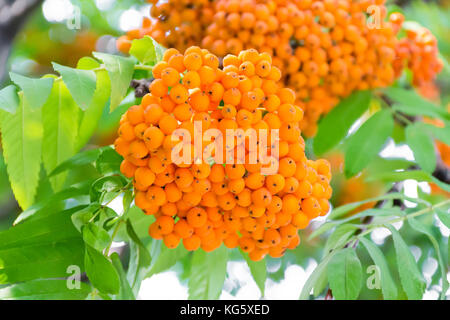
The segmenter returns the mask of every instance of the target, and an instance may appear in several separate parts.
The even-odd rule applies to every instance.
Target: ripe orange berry
[[[207,214],[205,210],[201,208],[197,207],[193,207],[195,208],[190,209],[187,214],[187,220],[188,224],[194,228],[199,228],[203,226],[207,221]]]

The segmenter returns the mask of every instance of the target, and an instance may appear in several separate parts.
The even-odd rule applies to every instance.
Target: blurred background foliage
[[[51,72],[51,62],[73,67],[81,57],[90,56],[93,50],[118,54],[114,40],[128,30],[139,27],[143,16],[149,16],[149,6],[146,2],[137,0],[46,0],[30,16],[14,41],[7,69],[24,75],[37,77]],[[444,104],[450,103],[450,82],[448,62],[450,58],[450,0],[440,1],[390,1],[390,9],[403,11],[407,20],[413,20],[430,29],[437,39],[445,65],[444,71],[438,77],[436,92],[436,98]],[[385,193],[389,187],[379,182],[368,182],[364,179],[370,175],[370,167],[362,175],[346,180],[343,174],[343,156],[339,152],[327,155],[333,167],[333,206],[338,206],[343,204],[377,196]],[[282,259],[267,258],[268,276],[276,282],[284,278],[284,272],[289,265],[296,264],[306,269],[314,258],[317,262],[321,257],[325,241],[318,237],[308,242],[308,235],[320,221],[316,222],[303,234],[302,244],[292,251],[288,251]],[[10,188],[0,145],[0,231],[10,227],[20,211]],[[111,144],[114,138],[119,118],[130,104],[126,101],[112,113],[105,110],[96,132],[87,148],[91,148]],[[405,242],[410,243],[420,243],[420,252],[419,266],[434,269],[433,273],[429,273],[431,284],[439,279],[439,274],[428,259],[432,250],[432,244],[421,233],[405,231]],[[73,6],[81,7],[81,30],[69,30],[65,22],[73,10]],[[67,184],[78,182],[90,174],[95,175],[95,170],[86,166],[71,172]],[[42,178],[35,202],[47,197],[53,193],[48,180]],[[394,263],[395,256],[391,238],[387,238],[384,248],[389,264]],[[182,282],[186,282],[189,265],[182,260],[175,268]],[[372,264],[370,257],[364,249],[357,249],[364,267]],[[377,299],[379,291],[368,290],[365,286],[360,298]],[[230,255],[231,260],[242,260],[240,252],[234,249]],[[357,212],[375,205],[375,203],[369,203],[351,213]],[[4,87],[10,80],[5,80],[0,87]],[[449,197],[447,193],[437,197]],[[385,241],[381,234],[379,241]],[[433,197],[424,193],[423,197]]]

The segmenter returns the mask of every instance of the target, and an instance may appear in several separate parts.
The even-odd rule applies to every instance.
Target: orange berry
[[[205,210],[199,207],[194,207],[189,210],[187,214],[187,221],[191,227],[195,228],[199,228],[203,226],[207,221],[207,214]]]
[[[178,71],[171,67],[167,67],[169,68],[164,69],[161,74],[161,78],[163,82],[166,86],[171,87],[179,83],[180,79],[180,75]]]

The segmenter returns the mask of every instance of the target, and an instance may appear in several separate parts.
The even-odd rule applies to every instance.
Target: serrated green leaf
[[[127,278],[130,284],[135,295],[139,292],[139,290],[141,283],[150,269],[151,261],[152,260],[149,252],[145,246],[142,242],[138,237],[134,229],[130,220],[127,220],[127,233],[131,240],[130,243],[130,260],[127,274]]]
[[[152,258],[152,262],[150,267],[150,271],[147,273],[146,278],[150,277],[155,274],[163,272],[169,269],[188,254],[189,252],[181,245],[174,249],[170,249],[165,246],[161,241],[152,241],[151,245],[150,254]]]
[[[67,267],[71,265],[78,265],[83,271],[83,243],[80,237],[56,242],[49,244],[38,244],[23,246],[0,250],[1,263],[0,272],[0,284],[8,284],[42,278],[54,278],[67,276]]]
[[[48,173],[52,172],[57,166],[72,156],[75,152],[75,144],[78,128],[78,118],[79,110],[65,85],[61,81],[54,84],[50,95],[47,101],[42,108],[42,113],[44,134],[43,139],[43,163],[45,168]],[[66,174],[50,177],[50,182],[54,191],[59,191],[63,186],[66,178]]]
[[[76,145],[76,150],[80,150],[89,140],[97,128],[99,121],[108,102],[111,94],[111,82],[107,71],[97,71],[97,77],[96,88],[93,97],[89,106],[85,112],[81,116],[81,121],[79,129],[78,134]]]
[[[338,300],[355,300],[359,295],[362,284],[362,267],[358,257],[357,256],[354,249],[350,248],[345,248],[336,253],[330,261],[327,268],[328,279],[334,298]]]
[[[10,74],[11,80],[21,88],[23,92],[23,103],[31,109],[33,110],[38,109],[46,102],[51,92],[52,87],[54,82],[53,78],[46,78],[36,79],[25,77],[21,75],[11,72]]]
[[[144,38],[138,39],[133,40],[131,46],[129,53],[133,56],[137,58],[141,63],[155,65],[157,57],[156,56],[156,52],[154,44],[154,40],[148,36],[144,36]]]
[[[401,112],[408,115],[417,116],[426,116],[430,117],[443,119],[447,116],[445,110],[436,106],[434,106],[431,108],[424,108],[417,104],[411,105],[404,104],[400,103],[393,103],[392,108],[396,111]]]
[[[83,238],[84,242],[93,248],[101,252],[108,246],[111,241],[111,237],[109,236],[108,232],[94,223],[91,222],[83,226],[82,231]]]
[[[133,59],[102,53],[94,52],[93,56],[103,61],[109,76],[111,84],[110,111],[113,111],[121,102],[125,96],[129,87],[133,75],[134,69],[134,63]]]
[[[87,150],[76,154],[62,163],[57,166],[49,175],[50,177],[58,174],[65,171],[89,164],[94,164],[97,159],[101,153],[103,149],[109,147],[103,147],[105,148],[100,148]]]
[[[228,249],[224,246],[222,246],[217,249],[208,253],[202,250],[198,250],[194,252],[191,263],[192,263],[188,286],[189,292],[189,299],[198,300],[218,299],[221,294],[226,275],[228,256]]]
[[[433,143],[430,137],[423,127],[420,123],[415,123],[408,126],[405,131],[406,137],[406,141],[414,153],[414,157],[417,162],[424,171],[431,173],[435,170],[436,166],[436,157]]]
[[[112,147],[107,148],[103,148],[100,154],[95,163],[95,165],[99,173],[103,175],[114,173],[120,174],[120,166],[123,159]]]
[[[244,253],[245,252],[240,251],[247,264],[249,268],[253,278],[261,292],[261,296],[264,297],[265,293],[265,283],[267,279],[267,270],[266,261],[265,259],[258,261],[252,261],[248,256],[248,254]]]
[[[328,264],[333,256],[335,255],[335,251],[325,257],[317,266],[311,274],[305,283],[300,294],[299,299],[300,300],[308,300],[310,296],[311,292],[315,287],[317,283],[321,283],[322,281],[323,275],[327,273],[327,268]]]
[[[384,200],[398,199],[409,200],[413,200],[413,199],[405,196],[404,194],[395,192],[397,193],[390,193],[380,196],[367,199],[343,205],[333,209],[329,216],[329,219],[338,219],[343,216],[347,213],[357,208],[363,204],[370,202]]]
[[[450,228],[450,213],[447,211],[443,210],[439,208],[435,209],[434,209],[440,221],[448,228]]]
[[[325,254],[327,254],[331,251],[344,244],[358,229],[359,228],[354,225],[350,224],[343,224],[338,226],[334,232],[329,236],[325,245],[324,250]]]
[[[93,217],[94,215],[101,207],[98,203],[91,203],[90,205],[82,208],[76,212],[72,214],[71,219],[73,224],[77,230],[81,233],[82,231],[83,226],[87,225]]]
[[[33,111],[21,101],[19,108],[15,114],[10,114],[0,110],[0,122],[2,137],[3,150],[9,178],[14,195],[20,206],[24,209],[28,208],[33,203],[38,184],[41,160],[43,130],[42,125],[41,111]]]
[[[448,145],[450,145],[450,123],[449,125],[448,121],[444,127],[439,127],[432,125],[423,123],[421,124],[424,129],[436,139]]]
[[[96,202],[103,203],[103,201],[107,201],[111,199],[119,192],[120,192],[121,188],[125,186],[126,180],[121,176],[106,176],[98,179],[93,183],[91,187],[90,194],[91,202]]]
[[[63,66],[53,62],[52,64],[54,69],[62,76],[63,81],[67,87],[73,99],[76,103],[82,110],[86,110],[90,104],[96,89],[96,76],[94,71],[90,70],[86,70],[76,69],[68,67]]]
[[[316,155],[321,155],[330,150],[337,145],[344,139],[353,123],[367,110],[369,106],[371,98],[371,93],[368,91],[358,91],[343,100],[327,115],[323,118],[319,124],[317,135],[314,139],[313,144],[314,151]]]
[[[409,225],[415,230],[427,236],[432,244],[434,248],[436,254],[440,269],[441,273],[442,288],[440,297],[441,301],[445,299],[446,293],[449,287],[449,283],[447,279],[447,267],[442,256],[438,241],[436,239],[432,231],[429,227],[418,220],[414,218],[409,218],[408,221]]]
[[[0,250],[34,245],[39,244],[52,244],[60,241],[69,240],[75,238],[81,238],[80,235],[74,227],[71,220],[72,211],[69,209],[41,218],[24,222],[0,233]]]
[[[0,109],[13,114],[17,111],[20,102],[19,99],[16,88],[14,85],[10,85],[0,90]]]
[[[347,177],[352,177],[364,169],[369,163],[380,151],[389,136],[391,135],[394,123],[391,113],[387,110],[383,110],[376,113],[371,117],[348,139],[347,146],[345,153],[345,173]]]
[[[98,68],[101,66],[99,62],[93,58],[91,57],[83,57],[81,58],[80,58],[77,64],[77,69],[86,70],[90,70]]]
[[[112,294],[118,294],[120,287],[120,281],[119,276],[111,261],[95,249],[88,245],[86,245],[85,258],[85,265],[86,273],[89,279],[93,286],[99,290],[100,292]]]
[[[383,158],[377,155],[370,163],[367,169],[368,174],[376,173],[385,172],[390,172],[398,170],[404,170],[414,165],[414,162],[401,158]]]
[[[127,279],[126,274],[124,270],[118,254],[114,252],[111,256],[112,263],[116,270],[119,276],[120,282],[120,288],[119,292],[115,298],[119,300],[135,300],[135,296],[133,292]]]
[[[450,116],[448,112],[443,108],[436,105],[431,102],[424,99],[414,91],[396,87],[388,87],[385,91],[385,93],[389,98],[395,102],[393,106],[394,110],[397,110],[410,115],[421,115],[433,117],[437,117],[449,120]]]
[[[84,195],[89,195],[90,186],[93,181],[89,180],[78,184],[74,185],[59,192],[54,194],[48,198],[44,198],[40,201],[34,204],[21,213],[13,223],[15,225],[24,221],[29,220],[35,219],[55,213],[55,204],[57,204],[68,199],[78,197]],[[56,210],[60,211],[58,206]]]
[[[450,193],[450,185],[445,183],[434,177],[430,173],[420,170],[404,170],[406,171],[384,172],[370,174],[372,175],[365,180],[368,182],[374,181],[391,182],[395,182],[410,179],[418,181],[422,181],[431,182],[437,185],[442,189]],[[412,200],[406,199],[410,201]]]
[[[68,289],[66,280],[34,280],[15,284],[0,289],[0,300],[84,300],[91,290],[91,287],[87,284],[80,282],[80,288]]]
[[[378,268],[379,268],[380,274],[381,289],[385,300],[393,300],[397,299],[398,293],[397,288],[394,281],[392,277],[387,263],[382,251],[371,241],[361,236],[360,241],[367,250],[371,258]]]
[[[409,248],[399,233],[394,227],[390,225],[386,227],[391,231],[395,248],[397,261],[397,265],[399,273],[402,286],[409,300],[418,300],[422,298],[424,292],[426,287],[426,283],[423,277]]]
[[[321,225],[309,235],[308,239],[309,241],[317,237],[318,236],[323,234],[330,230],[336,226],[336,224],[332,222],[326,222]]]

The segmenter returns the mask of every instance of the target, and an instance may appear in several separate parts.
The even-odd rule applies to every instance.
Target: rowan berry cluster
[[[176,48],[181,51],[185,51],[188,47],[199,44],[204,36],[204,31],[208,25],[212,23],[214,13],[213,8],[213,1],[205,0],[172,0],[164,2],[156,0],[146,0],[151,4],[150,15],[153,21],[144,17],[142,28],[129,31],[126,35],[119,38],[117,45],[120,51],[127,53],[131,44],[131,40],[141,38],[147,35],[151,36],[154,40],[167,48]]]
[[[219,67],[219,57],[200,47],[190,47],[183,54],[175,49],[167,49],[163,59],[153,67],[154,80],[150,86],[150,93],[143,97],[141,105],[132,106],[121,119],[115,146],[118,153],[124,157],[121,167],[122,173],[133,180],[136,193],[135,204],[157,219],[149,228],[150,237],[163,240],[167,247],[176,248],[181,240],[186,249],[212,251],[224,243],[228,248],[240,247],[253,260],[260,260],[267,254],[273,257],[281,257],[287,248],[294,249],[301,242],[297,230],[306,228],[311,220],[329,211],[329,200],[332,192],[329,182],[331,177],[330,166],[326,160],[307,160],[299,126],[304,111],[296,105],[294,91],[280,85],[281,71],[272,64],[270,55],[251,49],[223,57],[223,68]],[[227,156],[223,164],[217,161],[211,163],[195,152],[195,121],[201,122],[202,130],[215,129],[220,134],[210,141],[203,137],[200,142],[202,150],[207,150],[223,137],[236,133],[230,146],[227,139],[222,151],[226,154],[236,156],[230,164]],[[251,129],[259,136],[263,131],[278,132],[278,137],[265,146],[261,143],[251,144],[251,138],[240,133]],[[173,152],[180,143],[173,135],[180,128],[188,130],[181,143],[183,155],[189,154],[188,161],[175,161]],[[264,168],[275,164],[278,170],[268,175],[262,173]],[[267,150],[268,162],[253,156]],[[210,154],[214,157],[221,153],[214,147]],[[239,155],[238,147],[245,146],[243,154]]]
[[[408,38],[397,40],[397,35],[402,26],[404,18],[400,13],[391,14],[388,19],[384,0],[217,0],[213,1],[199,0],[184,1],[180,0],[170,0],[163,3],[153,0],[152,15],[157,21],[142,30],[132,31],[120,41],[119,48],[126,48],[126,41],[148,34],[167,47],[174,47],[181,50],[192,44],[202,46],[222,58],[229,53],[237,55],[241,50],[253,48],[261,52],[268,52],[273,58],[273,64],[283,71],[283,84],[296,92],[297,103],[305,112],[301,127],[304,136],[313,136],[317,129],[317,121],[337,104],[339,100],[357,90],[378,88],[390,85],[407,65],[414,73],[414,85],[422,89],[427,87],[441,67],[436,54],[437,50],[436,41],[426,29],[408,32]]]
[[[406,30],[407,36],[399,40],[396,50],[398,58],[395,64],[396,72],[399,76],[405,64],[412,72],[412,81],[414,86],[418,88],[419,92],[424,92],[427,97],[433,98],[435,90],[433,90],[433,86],[436,75],[443,69],[443,62],[439,59],[438,54],[437,40],[428,29],[422,27]]]

